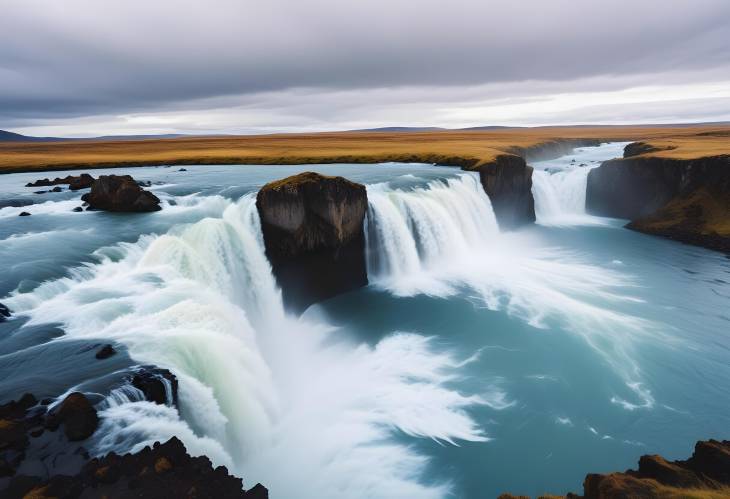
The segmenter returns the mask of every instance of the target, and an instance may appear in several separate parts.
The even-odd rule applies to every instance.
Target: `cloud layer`
[[[729,119],[730,49],[730,3],[725,0],[662,1],[524,0],[517,2],[406,0],[282,0],[150,1],[100,2],[92,0],[5,0],[0,18],[0,128],[78,134],[205,131],[222,132],[347,128],[351,126],[521,124]]]

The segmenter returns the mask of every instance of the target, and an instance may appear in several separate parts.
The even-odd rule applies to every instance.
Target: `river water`
[[[274,498],[494,497],[501,492],[531,494],[579,491],[585,473],[626,469],[644,453],[660,453],[673,459],[689,455],[696,439],[730,438],[730,261],[723,255],[622,229],[625,221],[593,217],[585,213],[585,186],[589,169],[621,153],[622,144],[603,144],[554,160],[533,163],[537,225],[502,234],[476,175],[452,168],[413,164],[270,166],[203,166],[134,168],[124,172],[146,181],[163,201],[163,211],[147,214],[75,213],[79,192],[35,194],[23,185],[39,174],[5,174],[0,185],[0,203],[22,205],[0,208],[0,301],[16,312],[13,320],[0,324],[0,402],[30,390],[39,397],[59,397],[73,389],[89,393],[102,411],[103,425],[90,444],[92,453],[125,452],[177,434],[193,454],[205,454],[244,478],[246,486],[264,482]],[[339,175],[367,184],[370,204],[366,222],[369,286],[309,308],[301,318],[286,313],[263,250],[254,195],[265,182],[308,170]],[[171,369],[180,381],[180,411],[146,402],[122,381],[126,372],[143,363]],[[94,358],[95,344],[112,341],[121,353],[101,362]]]

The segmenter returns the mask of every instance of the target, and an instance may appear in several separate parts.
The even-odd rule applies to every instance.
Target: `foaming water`
[[[661,336],[650,322],[616,310],[616,304],[638,302],[631,292],[636,285],[631,277],[611,269],[588,264],[580,254],[559,248],[543,247],[528,233],[500,234],[488,198],[474,175],[465,174],[459,178],[408,191],[379,186],[368,190],[369,203],[367,239],[369,276],[375,284],[399,296],[427,295],[445,297],[459,293],[492,310],[503,310],[522,319],[537,328],[559,327],[580,336],[623,376],[627,385],[639,398],[635,404],[618,398],[614,401],[628,409],[653,406],[651,394],[641,386],[639,367],[632,358],[634,342]]]
[[[412,333],[395,333],[373,346],[357,345],[337,336],[341,333],[327,324],[287,316],[264,253],[254,197],[247,196],[235,203],[221,199],[209,201],[223,210],[218,216],[175,227],[166,234],[145,236],[135,243],[123,243],[96,252],[99,262],[74,269],[67,278],[46,282],[29,293],[16,292],[5,302],[31,326],[51,321],[62,324],[67,335],[55,341],[99,338],[124,344],[135,361],[171,369],[179,380],[179,410],[143,401],[133,388],[115,389],[101,406],[102,428],[95,442],[95,453],[134,451],[153,442],[178,435],[193,454],[205,454],[244,477],[249,486],[261,480],[279,497],[444,497],[450,484],[425,485],[420,479],[429,459],[393,437],[393,432],[450,442],[487,438],[467,413],[470,407],[484,404],[498,410],[505,407],[506,394],[490,389],[482,396],[460,394],[451,387],[463,362],[446,352],[437,352],[429,339]]]
[[[586,196],[588,175],[591,170],[599,166],[601,161],[621,155],[626,143],[609,143],[596,147],[578,148],[571,154],[551,160],[533,162],[532,189],[535,205],[536,222],[541,225],[550,226],[559,226],[599,225],[607,223],[606,219],[586,214]]]

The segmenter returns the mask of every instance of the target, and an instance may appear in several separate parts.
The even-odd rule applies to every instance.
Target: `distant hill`
[[[380,127],[376,128],[364,129],[352,130],[352,132],[418,132],[433,131],[446,130],[445,128],[435,127],[415,127],[397,126],[392,127]]]
[[[103,140],[108,141],[115,141],[156,139],[175,138],[189,136],[182,134],[170,134],[148,135],[112,135],[83,138],[40,137],[29,136],[7,131],[0,130],[0,142],[48,142],[71,141]]]
[[[38,137],[28,136],[6,131],[0,129],[0,142],[35,142],[62,141],[67,139],[58,138],[52,137]]]

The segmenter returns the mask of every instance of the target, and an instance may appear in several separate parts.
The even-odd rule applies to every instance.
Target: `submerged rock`
[[[534,223],[536,219],[532,189],[532,167],[528,166],[522,157],[511,155],[500,155],[492,162],[479,167],[480,181],[491,202],[497,220],[501,229],[513,229],[528,224]]]
[[[9,308],[3,304],[1,302],[0,304],[0,322],[4,321],[11,316],[11,312]]]
[[[31,213],[24,211],[20,213],[19,216],[23,217],[26,216],[31,216]]]
[[[116,350],[114,348],[111,344],[107,344],[103,346],[96,352],[95,357],[100,360],[106,359],[116,354]]]
[[[130,175],[121,176],[109,175],[101,176],[92,184],[90,192],[82,196],[82,200],[88,203],[90,208],[116,212],[149,212],[161,210],[160,200],[153,194],[140,187]]]
[[[306,172],[267,184],[258,192],[256,204],[260,216],[266,252],[287,306],[300,312],[312,304],[350,290],[367,285],[367,277],[365,255],[364,220],[367,208],[366,187],[341,177],[330,177],[310,172]]]

